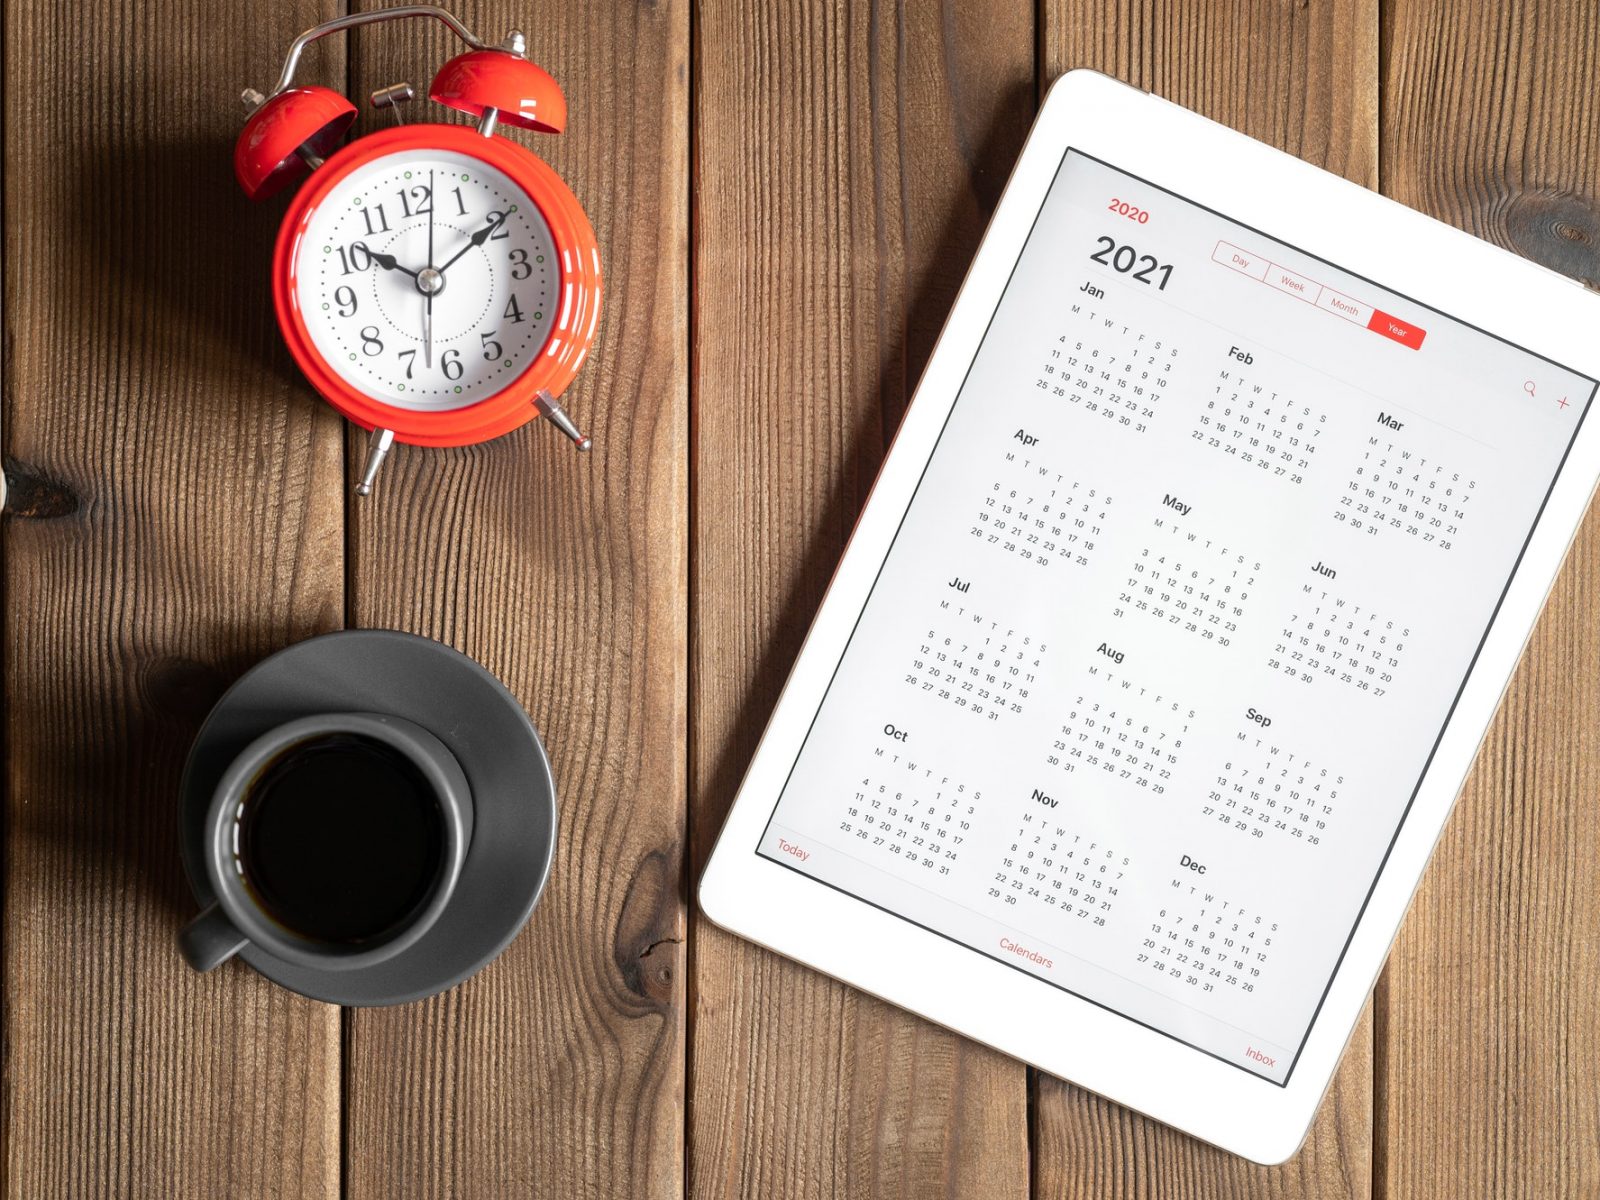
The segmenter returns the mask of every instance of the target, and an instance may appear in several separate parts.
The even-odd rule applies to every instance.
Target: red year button
[[[1374,310],[1366,327],[1413,349],[1419,349],[1426,335],[1426,331],[1414,325],[1399,320],[1380,310]]]

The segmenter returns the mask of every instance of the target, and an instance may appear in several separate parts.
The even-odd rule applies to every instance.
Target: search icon
[[[1536,394],[1535,384],[1531,379],[1524,382],[1524,390],[1530,397],[1534,397]]]

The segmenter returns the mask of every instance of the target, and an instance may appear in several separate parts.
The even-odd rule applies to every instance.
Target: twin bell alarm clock
[[[346,16],[315,26],[294,39],[272,93],[243,92],[251,112],[234,151],[235,175],[249,198],[260,201],[304,178],[284,217],[272,261],[272,287],[280,329],[299,367],[322,397],[373,436],[357,493],[365,496],[394,441],[423,446],[460,446],[495,438],[543,415],[583,450],[591,446],[557,400],[584,362],[596,331],[601,291],[599,252],[590,223],[573,193],[553,169],[526,148],[496,133],[506,125],[558,134],[566,123],[566,100],[552,76],[526,58],[522,33],[488,46],[441,7],[413,5]],[[468,46],[434,75],[428,98],[475,118],[476,125],[402,122],[401,107],[415,96],[411,84],[398,83],[372,93],[373,107],[394,113],[398,125],[338,146],[358,111],[350,99],[326,87],[293,85],[304,47],[325,35],[372,23],[416,17],[439,19]]]

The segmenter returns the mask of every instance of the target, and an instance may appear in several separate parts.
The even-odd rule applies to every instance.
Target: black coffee
[[[382,741],[354,734],[329,734],[293,746],[267,768],[247,793],[239,827],[239,855],[245,882],[261,907],[279,924],[309,939],[352,946],[378,940],[406,923],[429,896],[439,877],[446,857],[444,815],[429,782],[409,760]]]

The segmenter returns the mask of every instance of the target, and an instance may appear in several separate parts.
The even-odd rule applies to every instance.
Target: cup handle
[[[233,925],[218,903],[214,902],[186,925],[179,935],[179,947],[187,963],[198,972],[207,972],[229,959],[247,944],[248,939]]]

